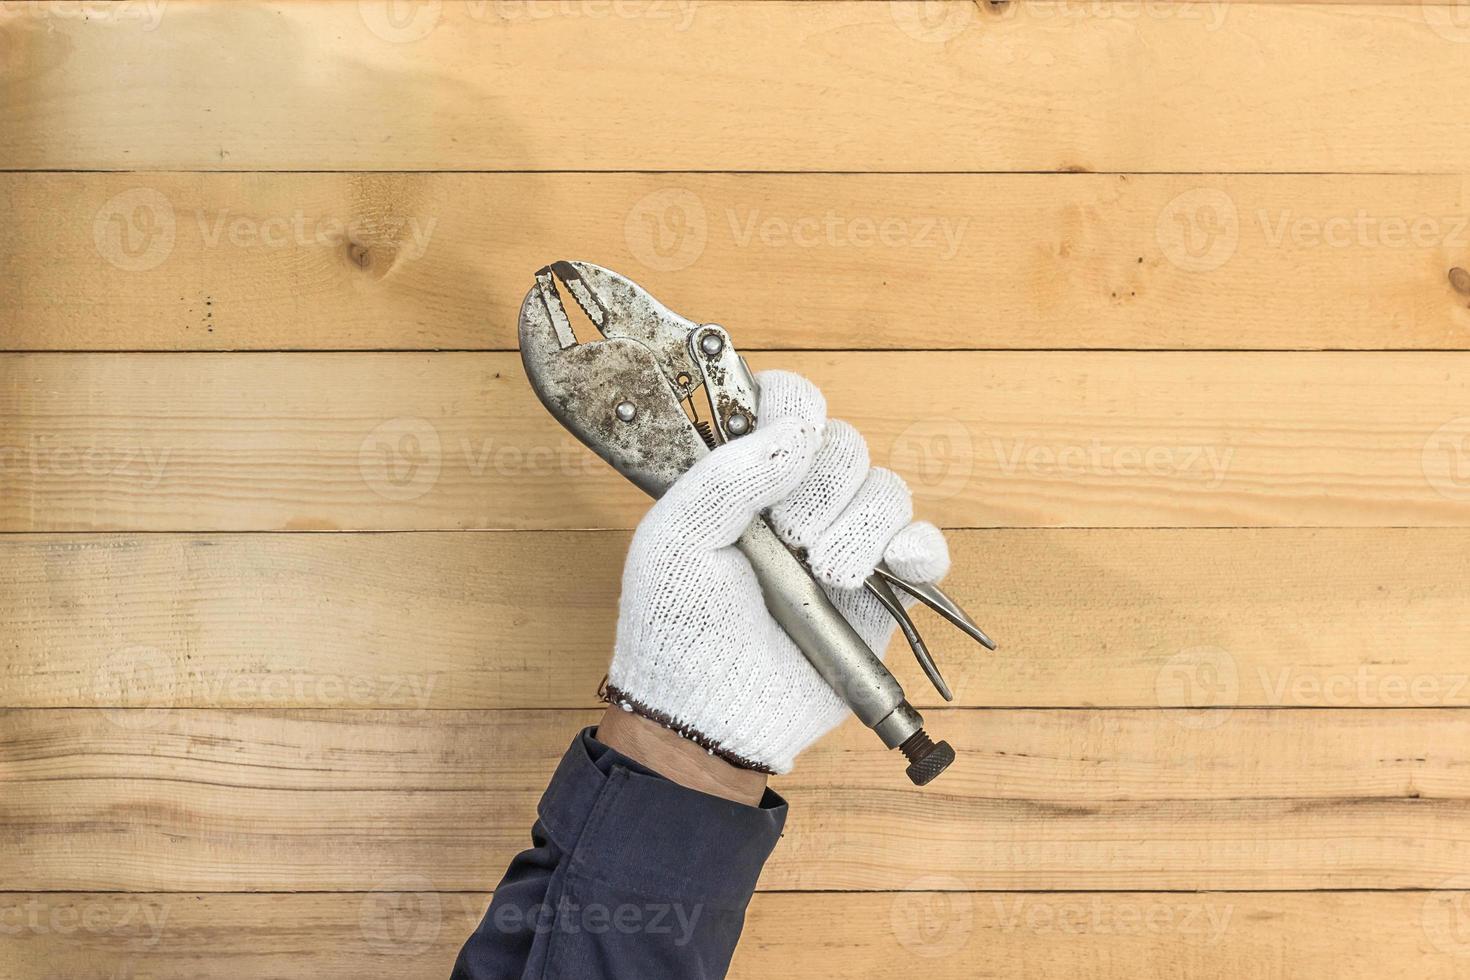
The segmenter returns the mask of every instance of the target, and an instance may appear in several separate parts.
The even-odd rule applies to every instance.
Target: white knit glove
[[[638,527],[626,560],[615,649],[606,689],[607,701],[662,723],[739,766],[780,773],[791,771],[796,755],[843,720],[848,710],[767,611],[752,568],[733,543],[756,515],[767,509],[774,528],[789,544],[807,551],[809,564],[835,604],[881,657],[897,623],[861,586],[880,559],[906,579],[934,583],[948,570],[949,557],[943,534],[931,524],[911,521],[912,499],[902,480],[890,471],[870,466],[866,444],[856,430],[839,420],[827,421],[824,397],[809,381],[789,372],[771,371],[760,374],[759,424],[753,432],[713,451],[688,471],[653,506]]]

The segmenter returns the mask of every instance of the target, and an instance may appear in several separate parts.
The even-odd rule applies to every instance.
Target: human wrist
[[[758,805],[765,793],[768,777],[763,773],[737,767],[660,724],[614,705],[608,707],[599,723],[595,738],[602,743],[678,784],[697,791],[750,806]]]

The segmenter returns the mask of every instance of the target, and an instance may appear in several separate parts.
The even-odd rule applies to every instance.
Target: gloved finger
[[[944,534],[934,525],[925,521],[915,521],[902,529],[888,542],[883,554],[884,560],[894,573],[907,581],[921,583],[936,583],[946,575],[950,567],[951,559]]]
[[[757,413],[759,427],[785,419],[795,419],[811,426],[820,432],[826,424],[826,401],[820,390],[809,380],[792,372],[780,370],[766,370],[755,375],[761,390]]]
[[[749,434],[717,448],[696,463],[674,483],[648,513],[644,525],[661,543],[679,550],[719,548],[733,543],[758,513],[791,493],[810,470],[819,444],[819,433],[807,422],[789,416],[760,426]]]
[[[881,558],[889,540],[912,519],[912,501],[907,487],[898,475],[884,468],[872,468],[853,499],[831,525],[825,529],[809,552],[809,564],[819,580],[840,589],[858,589]]]
[[[822,442],[810,471],[794,492],[771,508],[772,524],[785,541],[792,546],[809,549],[813,547],[822,533],[850,503],[865,480],[870,464],[869,452],[865,440],[852,426],[840,420],[832,420],[827,423]]]

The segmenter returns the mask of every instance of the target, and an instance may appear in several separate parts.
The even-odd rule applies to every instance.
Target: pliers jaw
[[[709,448],[684,411],[678,389],[666,376],[665,354],[636,337],[618,332],[629,321],[624,306],[630,302],[641,314],[633,326],[652,341],[657,335],[657,311],[623,290],[608,291],[612,282],[600,282],[593,269],[622,282],[657,305],[639,286],[587,263],[559,262],[541,269],[523,302],[519,319],[520,354],[534,391],[551,414],[576,437],[644,491],[657,498]],[[557,286],[558,277],[604,338],[580,344]]]

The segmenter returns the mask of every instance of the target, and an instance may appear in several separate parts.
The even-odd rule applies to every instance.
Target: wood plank
[[[1441,888],[1470,862],[1470,714],[1456,709],[1239,710],[1217,727],[1201,727],[1184,711],[1004,711],[932,711],[929,729],[954,743],[960,761],[933,786],[918,791],[903,781],[899,760],[866,731],[852,724],[817,748],[778,787],[792,801],[792,820],[762,880],[765,889],[924,890],[921,879],[941,868],[958,889],[1120,890]],[[481,892],[493,886],[510,855],[524,845],[536,798],[572,731],[595,718],[594,712],[113,711],[7,710],[0,753],[8,784],[0,805],[0,839],[8,856],[7,883],[13,889],[195,891],[370,890],[396,875],[426,878],[423,890]]]
[[[1470,333],[1470,287],[1454,270],[1470,266],[1470,201],[1465,177],[1272,175],[454,174],[208,174],[0,173],[11,245],[0,254],[0,344],[11,349],[515,349],[518,308],[536,264],[565,255],[593,259],[644,282],[676,309],[727,324],[746,348],[1465,348]]]
[[[16,535],[0,538],[0,615],[8,664],[0,676],[0,705],[15,707],[591,708],[611,647],[626,532],[424,534]],[[1462,574],[1470,531],[1433,529],[963,530],[950,533],[954,567],[947,584],[1002,643],[997,653],[982,654],[931,615],[917,617],[962,706],[1429,707],[1470,705],[1470,585]],[[937,697],[900,641],[890,662],[915,704],[937,705]]]
[[[931,980],[1005,977],[1134,980],[1143,976],[1283,980],[1462,980],[1470,975],[1465,939],[1452,931],[1456,906],[1470,899],[1464,891],[1416,893],[990,893],[757,894],[752,902],[730,977],[825,976],[876,978],[921,970]],[[443,978],[488,901],[482,894],[414,892],[411,878],[363,894],[0,894],[0,910],[16,929],[5,941],[18,970],[33,980],[99,980],[120,975],[166,980],[238,980],[243,977],[355,980],[360,977]]]
[[[1470,149],[1457,94],[1470,76],[1470,45],[1453,6],[1222,4],[1136,5],[956,4],[940,11],[917,4],[699,3],[634,8],[570,5],[543,17],[493,3],[425,5],[395,19],[385,4],[202,3],[174,0],[155,18],[77,16],[78,8],[5,20],[6,84],[0,103],[0,167],[64,169],[407,169],[642,170],[1459,172]]]
[[[911,478],[925,516],[947,526],[1464,526],[1470,523],[1470,479],[1466,475],[1470,356],[1444,353],[889,353],[784,354],[755,360],[757,368],[779,365],[807,374],[825,389],[832,417],[849,418],[867,435],[874,459]],[[25,354],[0,356],[0,530],[274,530],[630,527],[647,507],[645,498],[561,429],[532,395],[516,354]]]

